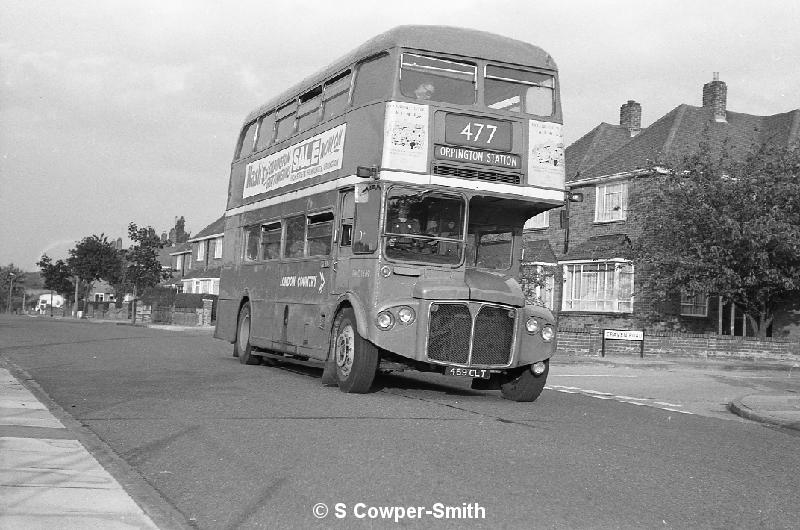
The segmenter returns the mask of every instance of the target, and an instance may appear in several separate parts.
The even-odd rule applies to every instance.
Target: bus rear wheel
[[[377,347],[358,334],[354,311],[348,307],[337,315],[334,336],[333,353],[336,366],[336,377],[340,390],[347,393],[366,393],[372,385],[377,369],[379,357]]]
[[[509,400],[520,402],[531,402],[536,400],[540,395],[544,388],[549,370],[549,359],[544,362],[544,370],[540,375],[535,375],[531,370],[531,366],[526,366],[521,369],[505,374],[501,383],[500,388],[502,397]]]
[[[248,365],[255,365],[260,364],[260,358],[252,354],[252,347],[250,343],[251,312],[249,303],[245,303],[240,310],[238,320],[236,338],[234,345],[234,356],[239,358],[240,363]]]

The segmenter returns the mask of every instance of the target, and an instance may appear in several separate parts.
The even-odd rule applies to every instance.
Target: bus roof
[[[248,115],[244,123],[248,123],[269,110],[316,85],[361,59],[395,47],[411,48],[445,53],[458,56],[484,58],[506,63],[555,70],[556,64],[552,57],[540,47],[524,42],[484,31],[448,26],[420,25],[405,25],[396,27],[374,37],[323,69],[308,77],[260,106]]]

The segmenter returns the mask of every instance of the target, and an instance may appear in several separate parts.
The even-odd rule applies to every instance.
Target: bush
[[[210,299],[214,301],[214,305],[216,305],[217,295],[210,294],[188,293],[176,293],[174,300],[174,306],[177,308],[203,308],[203,299]]]
[[[172,287],[156,286],[144,291],[140,298],[140,302],[145,305],[158,306],[173,306],[177,292]]]

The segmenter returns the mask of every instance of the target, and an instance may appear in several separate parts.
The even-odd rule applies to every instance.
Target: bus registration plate
[[[490,379],[490,374],[489,370],[483,369],[474,369],[452,366],[445,367],[445,375],[458,377],[462,377],[486,379]]]

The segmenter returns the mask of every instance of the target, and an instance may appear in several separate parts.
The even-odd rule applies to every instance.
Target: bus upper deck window
[[[253,152],[255,136],[257,128],[257,124],[255,121],[248,124],[245,128],[242,134],[242,137],[237,158],[242,158],[248,156]]]
[[[276,130],[276,136],[275,141],[278,142],[286,139],[293,135],[295,131],[295,111],[297,107],[296,102],[293,102],[276,111],[276,121],[277,125]]]
[[[300,96],[300,103],[297,112],[297,128],[298,132],[302,132],[310,128],[320,121],[320,116],[319,111],[322,98],[322,86],[320,85]]]
[[[275,113],[271,113],[261,118],[261,122],[259,126],[256,147],[256,151],[259,151],[269,146],[273,139],[274,135],[275,117]]]
[[[353,91],[352,104],[355,107],[374,101],[387,99],[390,95],[393,72],[392,64],[390,57],[386,52],[375,57],[370,58],[362,62],[358,66]]]
[[[552,116],[554,111],[555,80],[552,75],[544,73],[526,71],[491,65],[487,65],[485,78],[485,103],[487,107],[494,109],[521,112],[542,116]]]
[[[323,91],[323,114],[322,121],[326,121],[332,117],[341,114],[346,109],[348,101],[352,77],[350,70],[347,71],[326,82]]]
[[[402,94],[410,98],[467,105],[475,104],[477,67],[471,64],[408,53],[402,54],[400,88]]]

